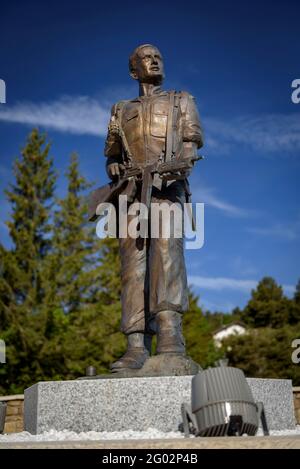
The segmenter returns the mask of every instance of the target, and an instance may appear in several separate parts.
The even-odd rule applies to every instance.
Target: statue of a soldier
[[[187,92],[164,91],[160,88],[164,78],[164,71],[162,55],[157,48],[149,44],[145,44],[136,48],[130,57],[129,64],[131,78],[139,81],[139,97],[128,101],[122,101],[113,106],[105,148],[108,175],[113,180],[119,179],[124,169],[136,166],[145,169],[144,180],[136,178],[134,201],[142,201],[145,190],[147,168],[159,161],[164,162],[179,161],[197,156],[197,149],[203,145],[202,133],[194,98]],[[141,244],[139,239],[128,237],[119,239],[121,262],[122,302],[122,320],[121,329],[127,337],[128,345],[126,353],[110,367],[113,371],[142,368],[150,353],[152,335],[157,334],[157,354],[185,354],[185,345],[182,333],[182,315],[188,308],[188,293],[184,254],[183,238],[169,237],[146,238]],[[150,184],[150,201],[158,203],[178,204],[182,207],[190,195],[187,180],[188,173],[178,179],[164,179],[157,173],[151,171],[147,174],[152,176]]]

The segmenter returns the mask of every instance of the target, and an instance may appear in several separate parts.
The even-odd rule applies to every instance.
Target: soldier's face
[[[145,47],[140,50],[138,54],[138,58],[136,62],[136,67],[135,71],[136,77],[140,82],[146,82],[156,84],[160,84],[164,77],[164,71],[163,60],[161,55],[158,49],[150,47]]]

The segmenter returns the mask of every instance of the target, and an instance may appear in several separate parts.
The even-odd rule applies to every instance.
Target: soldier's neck
[[[161,87],[160,85],[156,85],[151,83],[140,83],[139,86],[139,96],[150,96],[159,91],[160,91]]]

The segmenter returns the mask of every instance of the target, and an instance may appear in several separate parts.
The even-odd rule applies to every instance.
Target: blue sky
[[[107,3],[90,1],[28,1],[24,2],[11,1],[1,5],[0,41],[1,45],[0,78],[5,80],[7,89],[6,104],[0,104],[0,187],[1,191],[0,222],[1,241],[9,246],[8,234],[4,224],[10,211],[2,191],[12,179],[11,167],[30,129],[35,125],[47,131],[56,165],[63,174],[72,150],[79,151],[82,173],[97,186],[106,181],[104,166],[103,149],[110,107],[115,101],[137,96],[137,84],[128,76],[128,56],[139,43],[153,43],[159,47],[164,57],[166,74],[164,88],[190,91],[196,98],[207,141],[202,151],[206,159],[199,163],[191,179],[194,202],[205,202],[205,245],[198,251],[186,251],[186,258],[189,280],[204,306],[212,310],[230,311],[235,305],[243,306],[249,297],[250,291],[263,276],[271,274],[291,294],[300,275],[299,262],[300,209],[299,198],[300,152],[300,104],[293,104],[291,82],[300,76],[300,4],[296,1],[214,1],[156,2],[118,1]],[[65,180],[60,176],[57,187],[59,195],[65,192]]]

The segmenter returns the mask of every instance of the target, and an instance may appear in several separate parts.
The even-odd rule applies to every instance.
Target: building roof
[[[213,336],[220,332],[229,328],[233,326],[238,325],[246,329],[246,325],[243,322],[239,321],[233,321],[235,322],[230,323],[219,328],[213,332]]]

